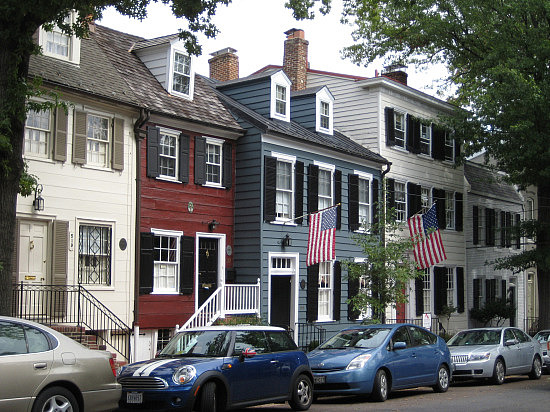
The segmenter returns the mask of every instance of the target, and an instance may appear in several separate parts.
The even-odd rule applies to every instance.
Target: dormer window
[[[276,114],[283,116],[286,116],[286,111],[287,93],[287,89],[283,86],[277,84],[276,86],[276,90],[275,107]]]
[[[330,127],[330,112],[329,110],[330,106],[328,102],[321,101],[320,108],[320,127],[323,129],[329,129]]]
[[[42,28],[40,28],[39,35],[39,43],[42,49],[44,55],[56,58],[78,64],[80,60],[80,40],[74,35],[65,34],[56,24],[51,31],[46,31]],[[64,18],[64,24],[73,24],[76,20],[76,12],[72,12]]]
[[[173,83],[172,81],[173,91],[189,96],[190,92],[191,76],[190,77],[191,69],[191,59],[190,57],[179,52],[175,51],[174,54]]]
[[[271,85],[270,108],[270,117],[288,122],[290,121],[290,81],[284,72],[281,70],[271,75]]]
[[[316,97],[316,131],[326,134],[333,135],[333,110],[334,98],[329,89],[325,87],[317,92]]]

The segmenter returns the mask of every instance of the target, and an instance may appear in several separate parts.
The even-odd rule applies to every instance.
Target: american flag
[[[320,262],[331,260],[335,259],[335,233],[336,227],[337,205],[326,210],[315,213],[310,216],[310,220],[308,242],[307,258],[306,265],[310,266]]]
[[[437,221],[436,203],[424,214],[418,214],[413,216],[408,219],[408,224],[411,238],[414,246],[413,251],[415,260],[419,269],[424,269],[436,264],[447,259],[440,232]]]

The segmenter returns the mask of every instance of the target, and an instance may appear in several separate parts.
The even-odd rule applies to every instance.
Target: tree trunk
[[[550,329],[550,185],[539,185],[537,193],[538,199],[538,220],[541,228],[537,234],[537,240],[536,244],[537,250],[537,254],[540,260],[537,266],[538,300],[539,306],[539,329]]]

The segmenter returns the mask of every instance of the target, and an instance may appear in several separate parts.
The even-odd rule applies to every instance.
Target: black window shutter
[[[506,232],[505,230],[506,236],[506,247],[509,248],[512,246],[512,213],[510,212],[506,212]]]
[[[359,291],[359,279],[353,279],[348,276],[348,300],[358,295]],[[358,320],[360,313],[360,311],[356,310],[352,304],[348,302],[348,320]]]
[[[264,161],[264,222],[270,222],[275,220],[276,208],[276,178],[277,160],[275,157],[265,156]]]
[[[222,184],[226,189],[230,189],[232,186],[232,179],[233,175],[232,171],[233,167],[232,156],[233,152],[233,148],[232,144],[228,142],[224,142],[223,147],[223,168],[222,175],[223,180]]]
[[[434,126],[432,133],[432,157],[437,160],[441,160],[441,161],[445,160],[445,129],[439,126]]]
[[[504,303],[507,299],[507,283],[506,279],[502,279],[501,282],[501,298]]]
[[[348,228],[351,232],[359,229],[361,222],[359,222],[359,187],[358,189],[359,181],[359,176],[355,174],[348,174]]]
[[[407,183],[407,216],[408,218],[421,211],[422,206],[421,205],[421,186],[411,183]]]
[[[393,179],[387,179],[387,198],[386,196],[387,202],[387,208],[390,209],[394,207],[395,207],[395,180]]]
[[[416,278],[415,279],[415,294],[416,312],[416,316],[422,316],[423,314],[424,309],[423,292],[423,275]]]
[[[387,146],[391,146],[395,145],[395,134],[394,113],[394,109],[390,107],[386,107],[385,110],[385,120],[386,138],[386,142]]]
[[[319,264],[315,264],[307,268],[307,300],[306,317],[308,322],[313,322],[317,320],[318,314],[318,298]]]
[[[521,247],[521,241],[520,218],[520,214],[516,214],[515,217],[515,231],[516,229],[515,236],[515,247],[516,249],[520,249]]]
[[[441,189],[433,189],[433,200],[437,204],[436,208],[438,220],[438,224],[440,229],[446,229],[446,206],[445,191]]]
[[[190,136],[186,134],[181,133],[179,137],[179,180],[183,183],[189,183],[189,156],[190,140]]]
[[[500,215],[500,246],[504,248],[506,245],[506,219],[505,212],[501,210]]]
[[[342,197],[342,174],[341,170],[335,170],[334,175],[334,204],[340,204],[340,205],[337,209],[336,229],[341,230],[341,217],[342,205],[341,207]]]
[[[479,309],[480,285],[481,287],[480,279],[473,279],[473,308],[475,309]]]
[[[149,294],[153,291],[154,268],[154,237],[153,233],[145,232],[140,232],[140,260],[139,283],[139,294]]]
[[[158,150],[160,135],[160,129],[156,127],[148,126],[147,129],[147,177],[154,178],[159,177],[159,148]]]
[[[473,236],[472,238],[472,242],[475,246],[479,244],[479,207],[474,205],[472,209],[472,232]]]
[[[464,267],[458,267],[456,268],[457,302],[457,313],[464,313],[465,309],[465,305],[464,282]]]
[[[494,209],[486,208],[486,214],[485,212],[486,217],[485,222],[486,223],[485,228],[485,242],[487,246],[494,246],[495,239],[494,238]]]
[[[303,202],[304,180],[304,163],[299,161],[295,162],[295,193],[294,206],[295,204],[294,216],[298,218],[294,220],[296,224],[302,224],[304,211],[303,210]]]
[[[456,164],[456,162],[459,158],[460,160],[461,152],[461,145],[459,140],[455,139],[454,140],[455,152],[454,154],[455,158],[454,159]],[[449,130],[448,133],[450,133]]]
[[[341,276],[341,265],[340,261],[335,261],[333,271],[334,269],[333,293],[333,320],[338,321],[341,319]]]
[[[455,192],[455,230],[458,231],[463,231],[463,194],[459,192]]]
[[[182,236],[181,239],[180,270],[180,294],[193,294],[194,278],[194,259],[195,239],[191,236]]]
[[[420,121],[412,116],[407,114],[407,129],[406,146],[407,150],[413,153],[420,153]]]
[[[377,225],[379,221],[379,181],[375,179],[372,182],[372,189],[372,213],[373,225]]]
[[[312,164],[308,166],[308,203],[307,208],[308,214],[315,213],[318,209],[318,181],[319,167]]]
[[[443,306],[447,305],[447,275],[445,267],[439,267],[435,266],[434,269],[434,314],[439,315],[442,311]]]
[[[206,183],[206,138],[199,136],[195,136],[194,165],[194,180],[195,184],[201,185]]]

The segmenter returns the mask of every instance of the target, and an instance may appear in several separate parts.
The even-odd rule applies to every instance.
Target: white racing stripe
[[[165,364],[173,361],[175,359],[166,359],[164,360],[159,360],[142,366],[136,370],[133,374],[133,376],[149,376],[153,370]]]

